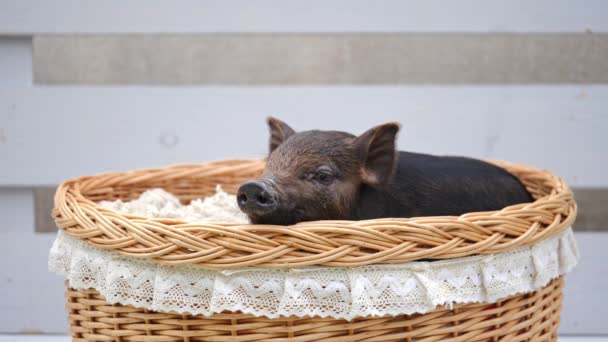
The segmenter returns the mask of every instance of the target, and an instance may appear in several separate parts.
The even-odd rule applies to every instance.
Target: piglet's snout
[[[247,214],[252,214],[261,215],[270,213],[276,210],[278,206],[276,193],[270,186],[262,182],[256,181],[252,181],[244,184],[240,187],[237,193],[237,199],[240,209]]]

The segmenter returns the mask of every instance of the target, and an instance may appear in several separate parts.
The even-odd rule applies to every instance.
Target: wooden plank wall
[[[46,257],[54,236],[48,211],[54,186],[68,178],[91,173],[233,157],[261,157],[266,153],[267,134],[263,119],[270,114],[283,118],[298,129],[341,129],[358,133],[375,124],[395,119],[403,124],[398,146],[402,149],[432,153],[512,160],[547,168],[564,177],[575,189],[582,215],[576,228],[583,256],[580,267],[568,278],[561,332],[565,334],[608,334],[605,318],[608,314],[606,246],[608,211],[608,137],[608,3],[600,0],[515,2],[504,0],[427,1],[301,0],[181,0],[143,1],[24,0],[0,2],[0,214],[4,256],[0,260],[0,293],[5,294],[0,310],[0,332],[65,332],[67,326],[63,309],[63,280],[46,272]]]

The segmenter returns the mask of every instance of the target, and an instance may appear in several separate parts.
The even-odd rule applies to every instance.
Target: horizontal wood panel
[[[4,37],[0,36],[0,86],[27,86],[32,84],[33,75],[32,74],[32,37]]]
[[[608,292],[604,289],[608,288],[608,264],[606,260],[606,245],[608,241],[608,233],[577,232],[575,236],[580,252],[580,261],[576,268],[565,278],[564,300],[559,332],[565,334],[597,335],[608,334],[608,327],[605,319],[608,315]]]
[[[575,197],[579,210],[575,226],[577,231],[597,231],[608,232],[608,188],[582,188],[580,189],[575,189]]]
[[[0,187],[0,217],[2,217],[2,222],[0,225],[0,233],[15,232],[26,232],[31,233],[34,229],[34,218],[38,216],[34,211],[34,196],[31,188],[27,187]],[[44,201],[48,201],[47,197]]]
[[[158,1],[132,0],[127,2],[116,0],[95,1],[91,0],[20,0],[0,2],[0,34],[75,33],[147,33],[170,32],[176,33],[227,32],[498,32],[561,32],[608,31],[608,3],[601,0],[582,0],[574,2],[563,0],[548,1],[472,0],[453,1],[431,0],[424,1],[406,0],[257,0],[253,2],[248,0],[162,0]]]
[[[101,85],[376,85],[425,84],[525,84],[608,83],[608,34],[450,34],[227,34],[181,35],[44,35],[34,37],[34,80],[36,84]]]
[[[18,232],[0,232],[0,239],[6,243],[3,249],[3,256],[0,260],[0,291],[2,291],[2,304],[0,308],[0,333],[66,333],[68,329],[64,295],[65,289],[64,278],[49,272],[47,268],[49,251],[55,238],[55,234],[37,234],[32,230],[22,230]]]
[[[123,170],[175,163],[186,163],[235,157],[262,157],[266,154],[268,134],[264,120],[269,114],[281,117],[297,129],[336,129],[359,133],[375,124],[390,121],[402,122],[398,146],[403,150],[510,160],[546,168],[565,177],[570,184],[581,187],[608,187],[608,160],[604,157],[608,127],[608,86],[468,87],[319,87],[251,88],[73,87],[0,88],[0,165],[0,185],[11,186],[53,185],[71,177],[113,170]]]
[[[38,233],[56,232],[57,228],[52,215],[52,210],[54,206],[54,195],[56,190],[56,186],[49,187],[39,187],[33,188],[34,202],[34,231]]]

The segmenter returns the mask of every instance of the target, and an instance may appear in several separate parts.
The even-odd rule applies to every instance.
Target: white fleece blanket
[[[121,200],[111,201],[103,201],[99,203],[102,206],[123,213],[149,217],[154,218],[172,218],[195,222],[249,223],[248,217],[239,209],[235,195],[231,195],[223,191],[218,184],[214,195],[201,199],[194,199],[191,203],[186,205],[182,204],[176,196],[160,188],[152,189],[148,190],[141,194],[139,198],[125,202]]]

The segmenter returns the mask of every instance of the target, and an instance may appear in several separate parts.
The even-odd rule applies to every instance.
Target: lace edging
[[[283,316],[316,316],[350,320],[356,317],[426,313],[441,305],[476,302],[492,302],[520,293],[532,292],[546,285],[553,279],[569,272],[578,262],[578,252],[571,228],[559,234],[527,247],[521,247],[501,254],[469,257],[430,262],[412,262],[396,265],[376,265],[347,268],[313,267],[282,270],[254,268],[221,271],[192,266],[168,266],[149,261],[131,258],[94,248],[60,231],[51,249],[49,257],[49,270],[66,277],[72,287],[78,289],[94,288],[102,294],[109,303],[135,306],[157,311],[210,315],[224,311],[239,312],[272,318]]]

